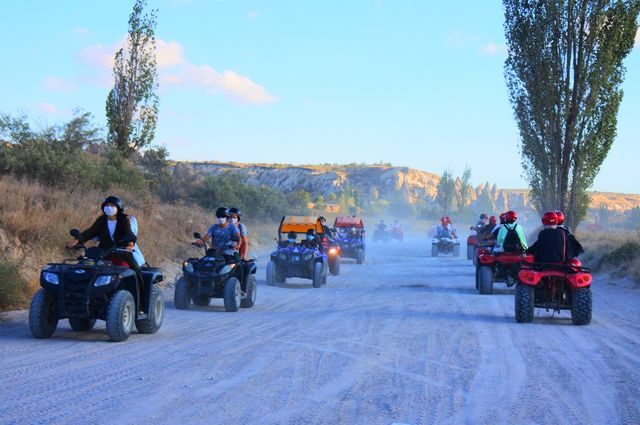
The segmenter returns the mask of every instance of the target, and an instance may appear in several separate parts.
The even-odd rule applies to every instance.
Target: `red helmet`
[[[448,224],[451,224],[451,220],[449,216],[446,216],[445,219]]]
[[[495,216],[491,216],[489,219],[489,223],[492,224],[496,224],[496,218]]]
[[[500,224],[505,224],[506,222],[506,213],[501,213],[499,217],[500,219]]]
[[[558,210],[553,211],[556,213],[557,217],[557,224],[559,225],[563,225],[565,220],[565,217],[563,212]]]
[[[549,212],[545,212],[542,218],[542,223],[545,225],[557,225],[558,223],[558,217],[556,213],[552,211],[547,211]]]
[[[446,225],[447,223],[446,217],[442,216],[440,220],[443,225]]]
[[[505,214],[505,221],[510,224],[515,222],[518,218],[518,216],[516,212],[511,210]]]

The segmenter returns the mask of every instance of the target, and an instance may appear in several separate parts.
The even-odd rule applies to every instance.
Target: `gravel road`
[[[0,424],[62,423],[67,424],[155,424],[162,423],[219,424],[494,424],[498,423],[523,424],[638,424],[640,420],[640,290],[627,283],[596,277],[592,325],[573,327],[567,312],[556,316],[540,310],[533,324],[517,324],[513,318],[513,291],[501,285],[493,296],[481,296],[474,290],[474,269],[467,259],[429,258],[425,240],[383,245],[370,244],[366,265],[344,260],[340,277],[330,277],[326,288],[312,289],[310,281],[294,280],[281,287],[267,287],[264,281],[264,258],[259,271],[258,299],[254,308],[226,314],[219,299],[210,306],[181,311],[174,309],[172,290],[166,290],[166,319],[156,335],[134,335],[124,343],[109,343],[102,321],[90,333],[75,332],[62,320],[53,339],[37,340],[29,335],[26,311],[12,312],[0,325]]]

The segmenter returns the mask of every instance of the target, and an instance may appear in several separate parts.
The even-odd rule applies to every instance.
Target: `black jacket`
[[[582,247],[576,239],[566,230],[559,227],[554,229],[550,228],[544,229],[539,232],[537,241],[527,250],[527,253],[533,254],[535,263],[563,263],[578,255],[583,252]]]
[[[107,222],[108,220],[106,215],[102,215],[96,219],[96,220],[90,228],[81,233],[81,238],[80,242],[84,242],[93,239],[97,237],[99,240],[99,248],[106,249],[115,248],[117,243],[119,247],[135,241],[136,241],[136,237],[131,229],[129,218],[126,214],[118,214],[113,240],[111,238],[109,231]]]

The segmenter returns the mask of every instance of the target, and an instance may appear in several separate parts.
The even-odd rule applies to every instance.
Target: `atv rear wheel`
[[[358,249],[356,253],[356,256],[357,264],[363,264],[365,260],[365,254],[363,249]]]
[[[225,282],[224,293],[224,307],[227,312],[237,312],[240,306],[241,300],[241,285],[239,280],[235,277],[231,277]]]
[[[191,292],[187,280],[182,275],[177,281],[175,286],[174,299],[174,304],[176,308],[181,310],[188,309],[191,302]]]
[[[330,262],[329,269],[330,273],[335,276],[339,275],[340,271],[340,256],[336,256],[332,262]]]
[[[57,328],[58,320],[54,297],[47,292],[44,288],[40,288],[33,297],[30,305],[29,314],[29,327],[32,334],[35,338],[47,338],[51,337]]]
[[[438,255],[438,244],[432,244],[431,247],[431,256],[433,257],[437,257]]]
[[[535,290],[533,287],[519,283],[517,283],[515,290],[515,318],[517,323],[523,323],[532,322],[534,317],[535,307],[534,303],[535,299]]]
[[[73,330],[78,331],[90,331],[95,326],[96,320],[94,319],[69,318],[68,320],[70,325]]]
[[[323,282],[323,267],[322,263],[318,262],[317,261],[314,265],[312,284],[314,288],[319,288],[322,286]]]
[[[493,293],[493,271],[491,267],[487,266],[480,266],[479,269],[479,287],[480,293],[485,295],[489,295]]]
[[[270,261],[267,265],[266,272],[266,281],[268,286],[275,286],[276,282],[275,281],[275,273],[276,265],[274,261]]]
[[[454,258],[458,258],[460,255],[460,247],[457,243],[455,246],[454,244],[452,251],[452,255]]]
[[[467,258],[468,260],[472,260],[473,258],[474,246],[472,245],[467,245]]]
[[[478,265],[478,252],[477,247],[474,247],[472,257],[473,265],[477,267]]]
[[[475,267],[475,284],[476,290],[480,291],[479,290],[479,276],[480,272],[479,271],[479,267]]]
[[[134,299],[130,292],[126,290],[120,290],[115,292],[109,303],[107,308],[106,327],[108,335],[113,342],[120,342],[125,340],[129,337],[133,330],[136,312],[136,307]]]
[[[192,298],[193,304],[199,306],[209,306],[211,298],[209,296],[205,295],[193,295]]]
[[[146,319],[137,320],[135,323],[136,328],[140,334],[154,334],[159,330],[163,322],[164,316],[164,298],[159,288],[153,287],[149,304],[150,308]]]
[[[578,288],[573,291],[572,298],[571,314],[573,325],[586,325],[591,323],[592,315],[592,294],[589,286],[588,288]]]
[[[241,299],[240,308],[251,308],[255,303],[256,298],[257,294],[257,283],[254,275],[250,274],[247,278],[246,293],[245,297]]]

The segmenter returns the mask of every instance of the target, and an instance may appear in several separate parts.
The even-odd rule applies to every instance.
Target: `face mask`
[[[230,218],[230,222],[233,224],[237,224],[238,222],[238,218]]]
[[[288,242],[292,244],[296,242],[296,240],[294,239],[288,239]]]
[[[313,240],[314,238],[314,236],[312,235],[307,235],[307,240]]]
[[[222,217],[217,217],[217,220],[218,224],[222,224],[226,223],[227,219],[228,218]]]
[[[112,206],[106,206],[103,208],[103,212],[108,216],[112,216],[116,214],[117,212],[117,208]]]

